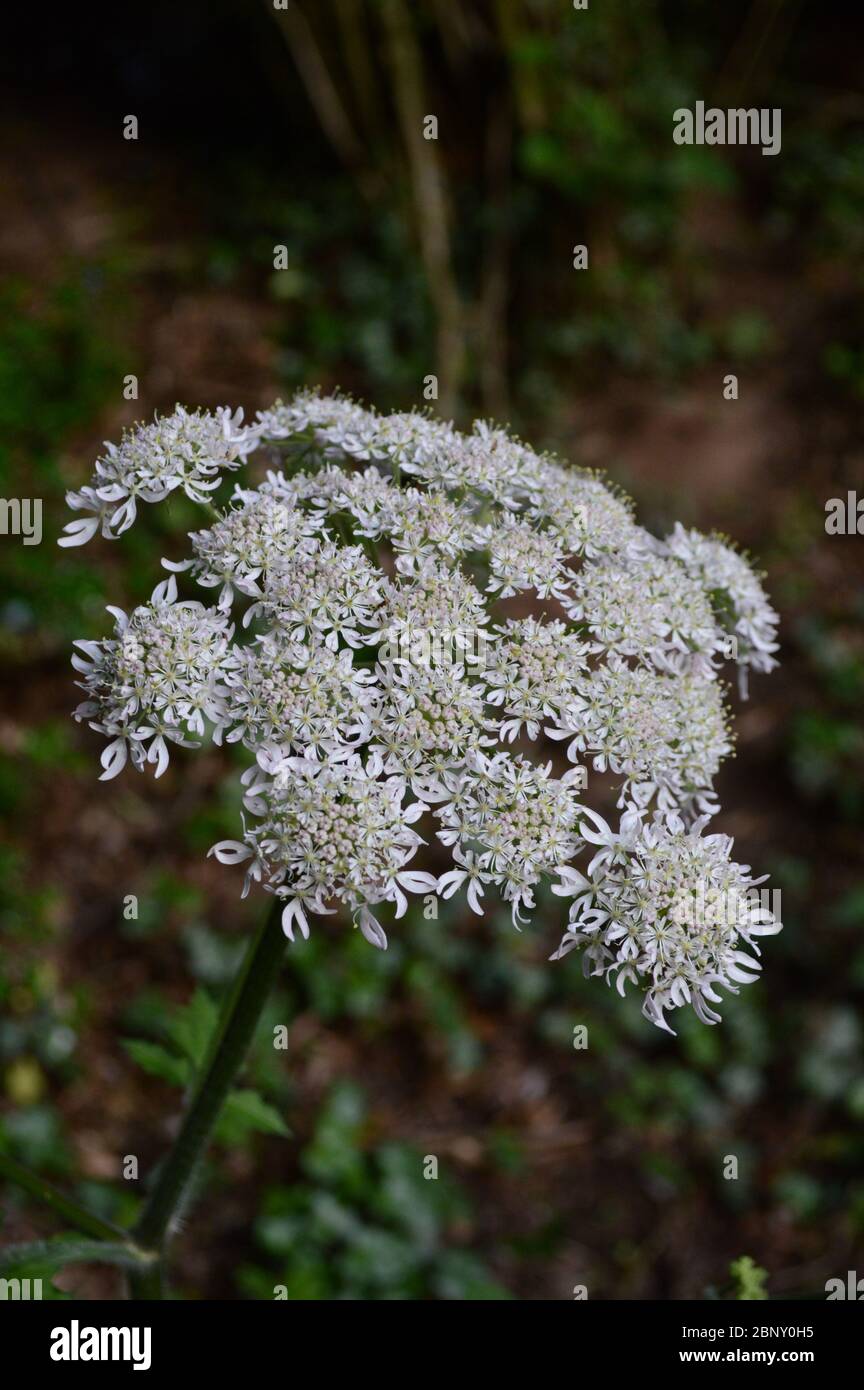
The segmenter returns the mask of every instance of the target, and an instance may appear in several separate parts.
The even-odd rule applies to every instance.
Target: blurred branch
[[[433,141],[423,137],[424,103],[423,73],[420,51],[404,0],[382,0],[381,15],[388,43],[396,103],[409,160],[421,250],[430,296],[437,317],[437,337],[436,368],[439,381],[439,408],[446,417],[454,412],[464,374],[466,358],[463,309],[451,261],[450,238],[442,172]]]
[[[128,1233],[92,1214],[53,1185],[14,1160],[11,1156],[0,1153],[0,1176],[19,1187],[38,1202],[49,1207],[68,1224],[83,1234],[99,1241],[129,1243]]]
[[[802,0],[755,0],[735,41],[719,76],[717,87],[717,101],[731,104],[744,99],[754,88],[763,90],[769,86],[772,72],[777,66],[796,24]],[[778,25],[781,15],[785,22]]]
[[[284,8],[275,10],[271,0],[262,0],[275,22],[291,53],[301,79],[324,132],[337,154],[355,175],[362,193],[371,200],[376,188],[364,167],[366,154],[328,69],[311,26],[295,0],[284,0]]]
[[[0,1270],[5,1275],[18,1268],[36,1268],[45,1272],[56,1271],[74,1263],[95,1263],[115,1265],[136,1270],[152,1265],[158,1258],[157,1253],[142,1250],[127,1239],[110,1241],[94,1239],[84,1240],[62,1237],[13,1245],[0,1249]]]
[[[495,0],[495,15],[500,45],[510,66],[513,86],[521,124],[531,130],[542,128],[547,124],[546,104],[537,65],[520,61],[516,53],[524,35],[519,23],[520,0]]]
[[[466,56],[489,37],[482,13],[462,5],[454,5],[451,0],[432,0],[432,8],[445,54],[452,68],[458,68]]]
[[[482,279],[478,312],[478,347],[480,379],[484,408],[493,416],[503,421],[509,417],[507,315],[510,287],[512,114],[509,90],[505,89],[487,122],[486,137],[486,157],[488,200],[491,221],[488,244],[484,250]]]
[[[335,0],[335,10],[341,34],[342,51],[346,68],[356,101],[370,132],[379,128],[381,113],[373,66],[369,48],[369,37],[363,23],[361,7],[357,0]]]

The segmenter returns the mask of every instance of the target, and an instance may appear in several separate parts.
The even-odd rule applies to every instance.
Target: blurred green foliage
[[[334,1088],[323,1107],[310,1142],[301,1155],[300,1166],[305,1179],[289,1187],[274,1187],[265,1194],[255,1226],[255,1239],[267,1258],[267,1267],[245,1264],[238,1272],[238,1288],[248,1296],[266,1299],[500,1299],[508,1296],[473,1254],[448,1242],[448,1231],[468,1221],[470,1208],[451,1178],[438,1172],[437,1158],[420,1154],[407,1145],[392,1143],[368,1147],[364,1139],[366,1109],[360,1089],[346,1082]]]

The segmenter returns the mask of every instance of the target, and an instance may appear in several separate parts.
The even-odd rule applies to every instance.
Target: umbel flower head
[[[75,715],[106,737],[102,778],[117,776],[127,762],[162,776],[174,746],[229,742],[248,750],[242,834],[211,849],[220,863],[245,865],[245,894],[254,883],[282,901],[285,933],[308,935],[311,918],[344,908],[373,945],[387,945],[381,915],[403,916],[410,897],[464,897],[477,914],[498,897],[519,926],[527,922],[544,887],[574,900],[559,956],[578,947],[587,971],[642,991],[645,1016],[666,1029],[668,1012],[689,1003],[703,1022],[714,1023],[719,995],[757,977],[757,938],[781,927],[751,895],[757,880],[731,858],[732,841],[704,830],[718,808],[713,779],[732,746],[725,674],[732,662],[745,695],[747,673],[775,667],[777,618],[750,563],[726,541],[677,526],[664,541],[642,529],[627,498],[596,474],[574,469],[482,421],[467,435],[424,413],[377,414],[344,397],[303,392],[243,425],[241,411],[185,411],[133,428],[97,462],[92,481],[68,499],[81,516],[67,526],[63,546],[117,536],[133,524],[138,502],[158,503],[178,488],[210,510],[210,523],[190,534],[191,556],[162,562],[172,574],[129,616],[115,608],[113,636],[78,642],[74,659],[86,697]],[[264,463],[217,512],[210,501],[225,472],[242,467],[257,450]],[[622,816],[614,832],[595,808],[611,796]],[[215,600],[178,598],[177,575]]]

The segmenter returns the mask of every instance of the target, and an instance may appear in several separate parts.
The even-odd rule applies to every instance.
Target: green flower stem
[[[8,1155],[0,1153],[0,1176],[24,1190],[39,1202],[51,1208],[67,1224],[83,1234],[99,1240],[128,1243],[128,1233],[89,1212],[50,1183],[20,1164]]]
[[[198,1083],[176,1139],[164,1163],[133,1232],[136,1242],[146,1248],[161,1248],[173,1218],[183,1200],[191,1178],[204,1151],[229,1090],[244,1059],[263,1008],[280,969],[286,941],[281,924],[282,903],[276,898],[268,915],[248,949],[242,965],[223,1007],[221,1017]],[[133,1279],[133,1297],[159,1298],[160,1270],[153,1270]]]

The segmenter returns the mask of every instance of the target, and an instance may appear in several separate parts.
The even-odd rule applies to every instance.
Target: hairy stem
[[[281,924],[281,904],[277,898],[250,947],[226,999],[217,1029],[179,1133],[161,1169],[133,1232],[136,1241],[147,1248],[162,1247],[174,1216],[182,1202],[230,1088],[245,1057],[266,1000],[277,977],[284,953],[285,939]],[[132,1297],[160,1298],[160,1271],[153,1271],[132,1281]]]
[[[0,1176],[19,1187],[39,1202],[49,1207],[67,1223],[81,1233],[92,1238],[112,1242],[128,1242],[128,1233],[94,1215],[64,1194],[52,1184],[31,1171],[6,1154],[0,1153]]]

